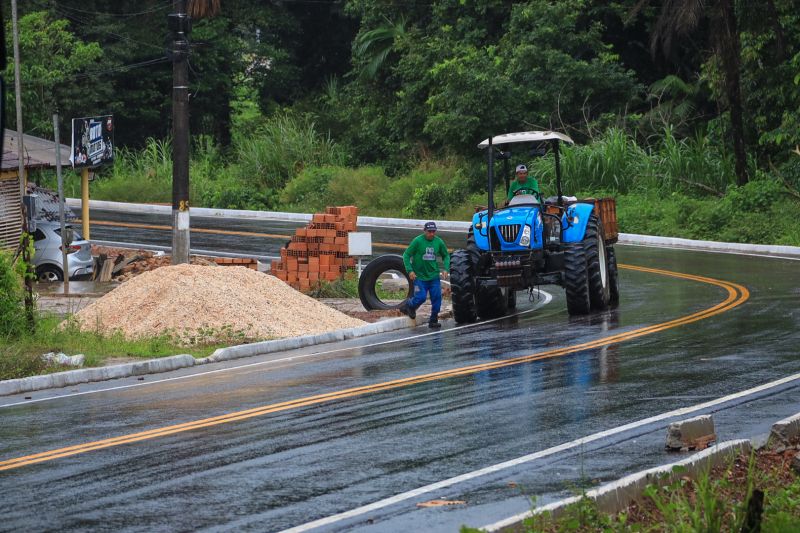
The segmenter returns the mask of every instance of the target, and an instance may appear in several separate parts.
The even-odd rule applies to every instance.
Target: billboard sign
[[[74,168],[93,167],[112,162],[113,158],[113,137],[114,131],[113,116],[108,115],[98,117],[76,118],[72,120],[72,139],[70,159]]]

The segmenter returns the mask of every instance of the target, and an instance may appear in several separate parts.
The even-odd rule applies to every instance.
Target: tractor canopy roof
[[[558,140],[566,142],[574,145],[574,141],[567,135],[551,131],[530,131],[528,132],[522,132],[508,133],[492,137],[492,145],[498,145],[529,142],[536,142]],[[477,146],[480,148],[487,148],[489,145],[489,139],[486,139]]]

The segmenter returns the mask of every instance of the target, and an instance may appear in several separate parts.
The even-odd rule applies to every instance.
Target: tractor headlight
[[[529,225],[525,225],[520,238],[519,244],[526,247],[530,245],[531,237],[531,228]]]
[[[550,244],[560,244],[561,232],[561,222],[556,216],[552,216],[548,217],[546,226],[547,232],[547,239]]]

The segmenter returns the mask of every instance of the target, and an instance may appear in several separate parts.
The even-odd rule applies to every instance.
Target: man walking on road
[[[444,242],[436,233],[437,228],[435,222],[427,222],[424,226],[424,233],[414,238],[403,254],[404,264],[410,278],[414,284],[414,295],[402,303],[399,309],[405,314],[412,318],[416,318],[416,309],[425,302],[429,292],[432,308],[428,328],[437,329],[442,326],[438,321],[441,304],[441,294],[440,271],[437,261],[437,256],[442,257],[443,265],[441,277],[446,279],[450,266],[450,255]]]

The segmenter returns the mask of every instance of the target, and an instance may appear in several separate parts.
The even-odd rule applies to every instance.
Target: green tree
[[[69,116],[74,107],[70,93],[71,85],[88,69],[97,65],[103,53],[98,42],[84,42],[71,32],[68,20],[54,19],[45,11],[36,11],[22,16],[19,20],[20,50],[20,76],[25,129],[27,133],[48,137],[52,136],[52,114],[57,110],[64,116]],[[12,38],[11,21],[6,24],[7,49],[12,50]],[[14,78],[13,64],[9,64],[4,76],[11,86]],[[9,91],[9,107],[13,110],[14,94]],[[9,117],[14,121],[16,117],[12,112]]]
[[[702,21],[707,20],[710,35],[710,39],[720,63],[726,104],[730,112],[730,130],[733,147],[737,180],[740,185],[747,183],[747,155],[746,157],[741,82],[741,43],[737,16],[733,0],[715,0],[708,2],[702,2],[695,0],[667,0],[662,5],[660,14],[653,29],[651,44],[653,55],[660,48],[666,56],[669,56],[677,38],[685,38],[690,34],[698,30]]]

